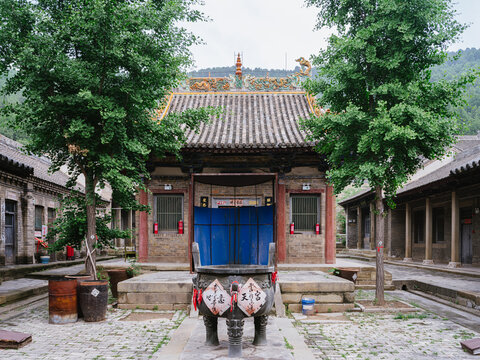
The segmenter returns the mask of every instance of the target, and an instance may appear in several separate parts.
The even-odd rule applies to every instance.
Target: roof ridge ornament
[[[250,75],[243,76],[241,54],[238,53],[237,58],[235,75],[231,75],[227,77],[192,77],[185,80],[180,86],[178,90],[182,90],[196,92],[217,92],[240,91],[272,92],[293,91],[302,91],[302,83],[305,78],[311,75],[311,63],[303,57],[295,60],[300,63],[301,68],[300,71],[285,77],[270,77],[268,71],[266,77],[257,77]]]
[[[241,79],[242,77],[242,63],[240,55],[240,53],[238,53],[236,64],[236,69],[235,76]]]
[[[311,66],[312,68],[310,61],[306,60],[304,57],[300,57],[300,58],[295,60],[297,63],[298,61],[301,67],[300,71],[296,74],[298,74],[301,76],[310,76],[311,70]]]

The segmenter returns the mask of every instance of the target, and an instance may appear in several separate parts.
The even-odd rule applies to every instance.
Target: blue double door
[[[252,264],[268,265],[268,251],[269,243],[273,241],[273,222],[274,206],[265,206],[263,207],[206,208],[194,207],[194,240],[199,244],[200,256],[202,265]]]

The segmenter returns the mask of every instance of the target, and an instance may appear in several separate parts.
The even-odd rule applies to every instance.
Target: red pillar
[[[278,186],[277,203],[277,239],[278,253],[277,251],[278,257],[278,262],[285,262],[286,258],[286,242],[285,219],[285,184],[280,184],[279,182]]]
[[[148,227],[148,219],[147,212],[141,211],[139,217],[139,245],[138,243],[139,248],[138,252],[139,262],[148,262],[148,242],[149,238]],[[144,205],[148,205],[148,198],[147,194],[144,190],[140,190],[139,195],[140,204]]]
[[[195,197],[194,190],[194,176],[195,175],[191,174],[189,189],[189,212],[188,217],[189,221],[188,242],[188,261],[190,268],[190,273],[193,273],[193,266],[194,268],[192,253],[192,245],[194,241],[194,195]],[[209,200],[212,201],[212,199]]]
[[[326,212],[325,235],[325,260],[326,264],[334,264],[336,261],[336,230],[335,217],[336,213],[335,198],[333,192],[333,186],[327,184],[326,193]]]

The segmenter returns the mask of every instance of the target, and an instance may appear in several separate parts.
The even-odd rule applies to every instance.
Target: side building
[[[395,201],[397,208],[388,210],[385,229],[385,256],[408,261],[419,261],[425,264],[446,264],[450,267],[458,267],[464,265],[480,266],[480,136],[461,136],[451,150],[449,155],[440,160],[426,162],[423,168],[413,175],[407,184],[398,191]],[[367,190],[339,203],[346,211],[347,247],[351,249],[375,249],[375,223],[371,216],[373,209],[374,195],[372,191]]]
[[[151,205],[152,213],[138,213],[135,222],[137,226],[138,252],[140,261],[191,263],[191,243],[208,241],[214,253],[205,255],[214,262],[217,249],[220,263],[252,263],[251,257],[259,256],[245,239],[251,238],[255,241],[276,242],[278,263],[335,263],[335,201],[332,188],[325,180],[326,162],[314,149],[314,143],[310,142],[299,124],[300,120],[319,110],[313,107],[311,99],[301,90],[300,81],[305,72],[284,78],[242,76],[241,63],[238,58],[236,75],[223,78],[192,78],[171,94],[165,107],[158,111],[159,121],[167,114],[205,106],[220,107],[223,112],[220,118],[201,125],[198,132],[186,131],[187,141],[182,151],[182,160],[168,157],[150,160],[151,178],[146,185],[151,192],[139,194],[141,203]],[[214,209],[203,214],[199,208]]]
[[[48,226],[54,221],[59,204],[58,199],[60,195],[67,194],[68,190],[65,186],[69,178],[66,174],[59,171],[52,174],[47,172],[51,162],[46,158],[27,155],[23,152],[21,144],[0,134],[0,266],[18,264],[30,264],[38,261],[38,255],[41,250],[41,246],[37,239],[42,239],[42,231],[48,231]],[[55,260],[55,255],[60,259],[64,259],[64,254],[51,254],[51,260]]]

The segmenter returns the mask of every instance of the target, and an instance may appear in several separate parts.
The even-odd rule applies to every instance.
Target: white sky
[[[220,66],[230,66],[234,64],[234,53],[239,52],[243,53],[243,65],[252,68],[258,67],[283,69],[285,65],[285,54],[287,54],[287,69],[293,69],[297,64],[294,60],[303,55],[306,59],[326,46],[326,39],[329,34],[329,30],[313,31],[317,12],[316,8],[306,8],[302,0],[204,0],[206,5],[199,7],[212,21],[196,23],[185,25],[189,30],[203,39],[206,44],[197,46],[191,48],[195,61],[195,68],[202,68]],[[455,6],[458,11],[458,20],[463,23],[467,23],[471,25],[464,33],[461,41],[453,45],[449,50],[455,50],[471,47],[480,48],[480,0],[457,0]]]

